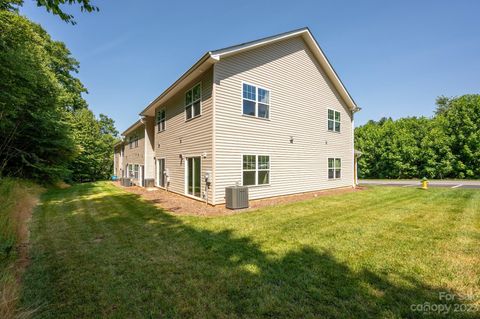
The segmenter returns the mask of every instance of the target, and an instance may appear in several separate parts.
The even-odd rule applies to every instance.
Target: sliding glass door
[[[166,185],[166,177],[164,171],[165,173],[165,159],[162,158],[157,160],[157,186],[161,187],[165,187]]]
[[[187,166],[187,193],[192,196],[201,197],[201,157],[189,157],[186,162]]]

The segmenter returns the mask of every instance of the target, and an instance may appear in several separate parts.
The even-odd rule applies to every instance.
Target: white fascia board
[[[304,28],[296,31],[252,42],[226,49],[215,51],[211,55],[217,60],[259,47],[298,36],[302,36],[313,52],[318,61],[325,71],[327,75],[339,92],[345,102],[350,109],[355,112],[360,110],[348,92],[320,47],[308,28]]]

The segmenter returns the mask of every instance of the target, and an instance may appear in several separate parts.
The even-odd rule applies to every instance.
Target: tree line
[[[79,69],[79,63],[72,55],[64,43],[53,40],[41,26],[20,15],[18,9],[24,2],[20,0],[0,0],[0,176],[11,176],[32,179],[47,183],[60,180],[75,181],[88,181],[108,178],[112,172],[113,162],[113,145],[118,139],[118,134],[112,119],[102,114],[97,118],[89,108],[83,96],[88,91],[76,76]],[[75,23],[72,16],[64,12],[60,5],[78,3],[83,11],[92,11],[99,10],[90,4],[88,0],[63,0],[53,1],[37,0],[37,5],[42,6],[65,21]]]
[[[471,94],[452,98],[441,96],[436,101],[437,108],[433,117],[411,117],[394,120],[390,118],[383,118],[378,121],[371,121],[355,129],[355,147],[363,153],[358,161],[358,173],[360,178],[443,178],[476,179],[480,178],[480,95]]]

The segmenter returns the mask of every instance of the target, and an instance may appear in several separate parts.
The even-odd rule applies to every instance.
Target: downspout
[[[216,93],[217,89],[216,78],[217,74],[216,70],[216,62],[219,61],[221,59],[217,56],[210,56],[216,61],[213,65],[212,84],[212,156],[212,162],[211,185],[212,197],[210,201],[213,206],[216,202]]]
[[[352,136],[353,156],[353,168],[352,166],[354,173],[354,182],[353,187],[356,187],[358,184],[358,171],[357,158],[355,150],[355,137],[354,133],[355,129],[354,120],[354,115],[355,113],[360,111],[362,109],[359,107],[355,107],[352,111]]]

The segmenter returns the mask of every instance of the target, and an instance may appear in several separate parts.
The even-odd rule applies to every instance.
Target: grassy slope
[[[21,312],[16,310],[16,304],[19,294],[19,283],[17,278],[22,270],[24,264],[18,259],[23,259],[27,256],[20,256],[27,250],[19,249],[19,245],[25,244],[27,238],[26,223],[40,191],[40,188],[32,183],[15,179],[6,179],[4,178],[0,180],[0,318],[11,318],[14,316],[26,315],[26,311]]]
[[[411,305],[424,303],[445,304],[438,292],[449,291],[459,294],[477,295],[474,306],[480,306],[480,191],[459,189],[432,189],[425,191],[409,188],[373,188],[367,191],[315,199],[310,201],[224,217],[209,218],[172,216],[149,204],[106,183],[80,185],[64,190],[53,190],[44,195],[42,205],[34,219],[33,234],[32,263],[25,278],[24,307],[41,307],[36,316],[45,318],[72,317],[217,317],[320,317],[334,318],[367,317],[377,318],[422,317],[422,313],[411,311]],[[474,318],[479,312],[450,312],[451,316]],[[456,299],[457,305],[468,302]]]

